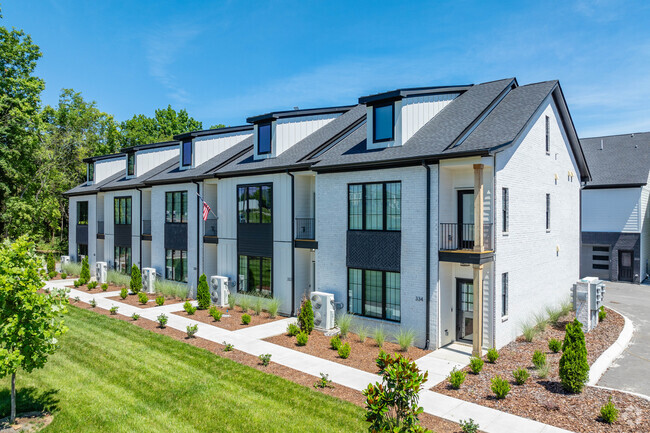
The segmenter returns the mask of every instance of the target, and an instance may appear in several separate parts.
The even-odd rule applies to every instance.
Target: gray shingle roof
[[[586,188],[594,187],[643,185],[647,183],[650,170],[650,132],[586,138],[580,140],[592,175],[592,181],[587,183]],[[601,151],[601,139],[603,146]]]
[[[78,195],[95,194],[104,186],[120,178],[124,177],[126,170],[124,169],[111,176],[99,182],[94,183],[89,185],[85,183],[79,185],[67,191],[63,195],[65,196]]]
[[[174,156],[160,165],[137,177],[127,179],[123,170],[122,176],[101,187],[101,191],[120,190],[136,188],[145,186],[146,181],[153,176],[178,164],[178,156]]]

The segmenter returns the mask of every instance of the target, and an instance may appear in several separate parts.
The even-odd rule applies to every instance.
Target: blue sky
[[[184,108],[207,127],[215,123],[244,124],[246,117],[274,110],[350,104],[363,95],[404,87],[475,83],[516,76],[520,84],[559,78],[580,136],[650,131],[650,2],[615,1],[509,2],[430,1],[426,2],[349,1],[241,2],[219,1],[109,1],[53,0],[47,1],[1,0],[4,26],[23,28],[44,51],[36,73],[46,81],[44,103],[55,104],[61,88],[73,88],[121,121],[138,113],[152,115],[154,110],[171,104],[176,109]]]

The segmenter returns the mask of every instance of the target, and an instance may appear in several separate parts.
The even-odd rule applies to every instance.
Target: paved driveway
[[[650,396],[650,285],[640,285],[616,282],[607,282],[605,301],[606,306],[616,310],[628,317],[634,323],[634,333],[629,346],[600,379],[598,385],[644,394]]]

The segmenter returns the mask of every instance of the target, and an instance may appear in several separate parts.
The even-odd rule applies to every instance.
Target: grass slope
[[[54,411],[54,420],[45,432],[222,432],[347,432],[364,431],[363,409],[285,380],[217,356],[209,352],[110,318],[70,306],[70,313],[65,321],[71,330],[62,338],[60,350],[52,357],[45,368],[29,374],[19,373],[16,380],[19,397],[19,412],[43,408]],[[0,419],[8,414],[10,382],[6,378],[0,381]]]

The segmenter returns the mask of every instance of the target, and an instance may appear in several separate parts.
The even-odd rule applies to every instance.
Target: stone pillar
[[[478,357],[482,356],[483,336],[483,265],[473,265],[473,355]]]
[[[484,251],[484,236],[483,215],[484,201],[483,199],[484,191],[483,172],[484,164],[473,164],[474,172],[474,251],[480,252]]]

